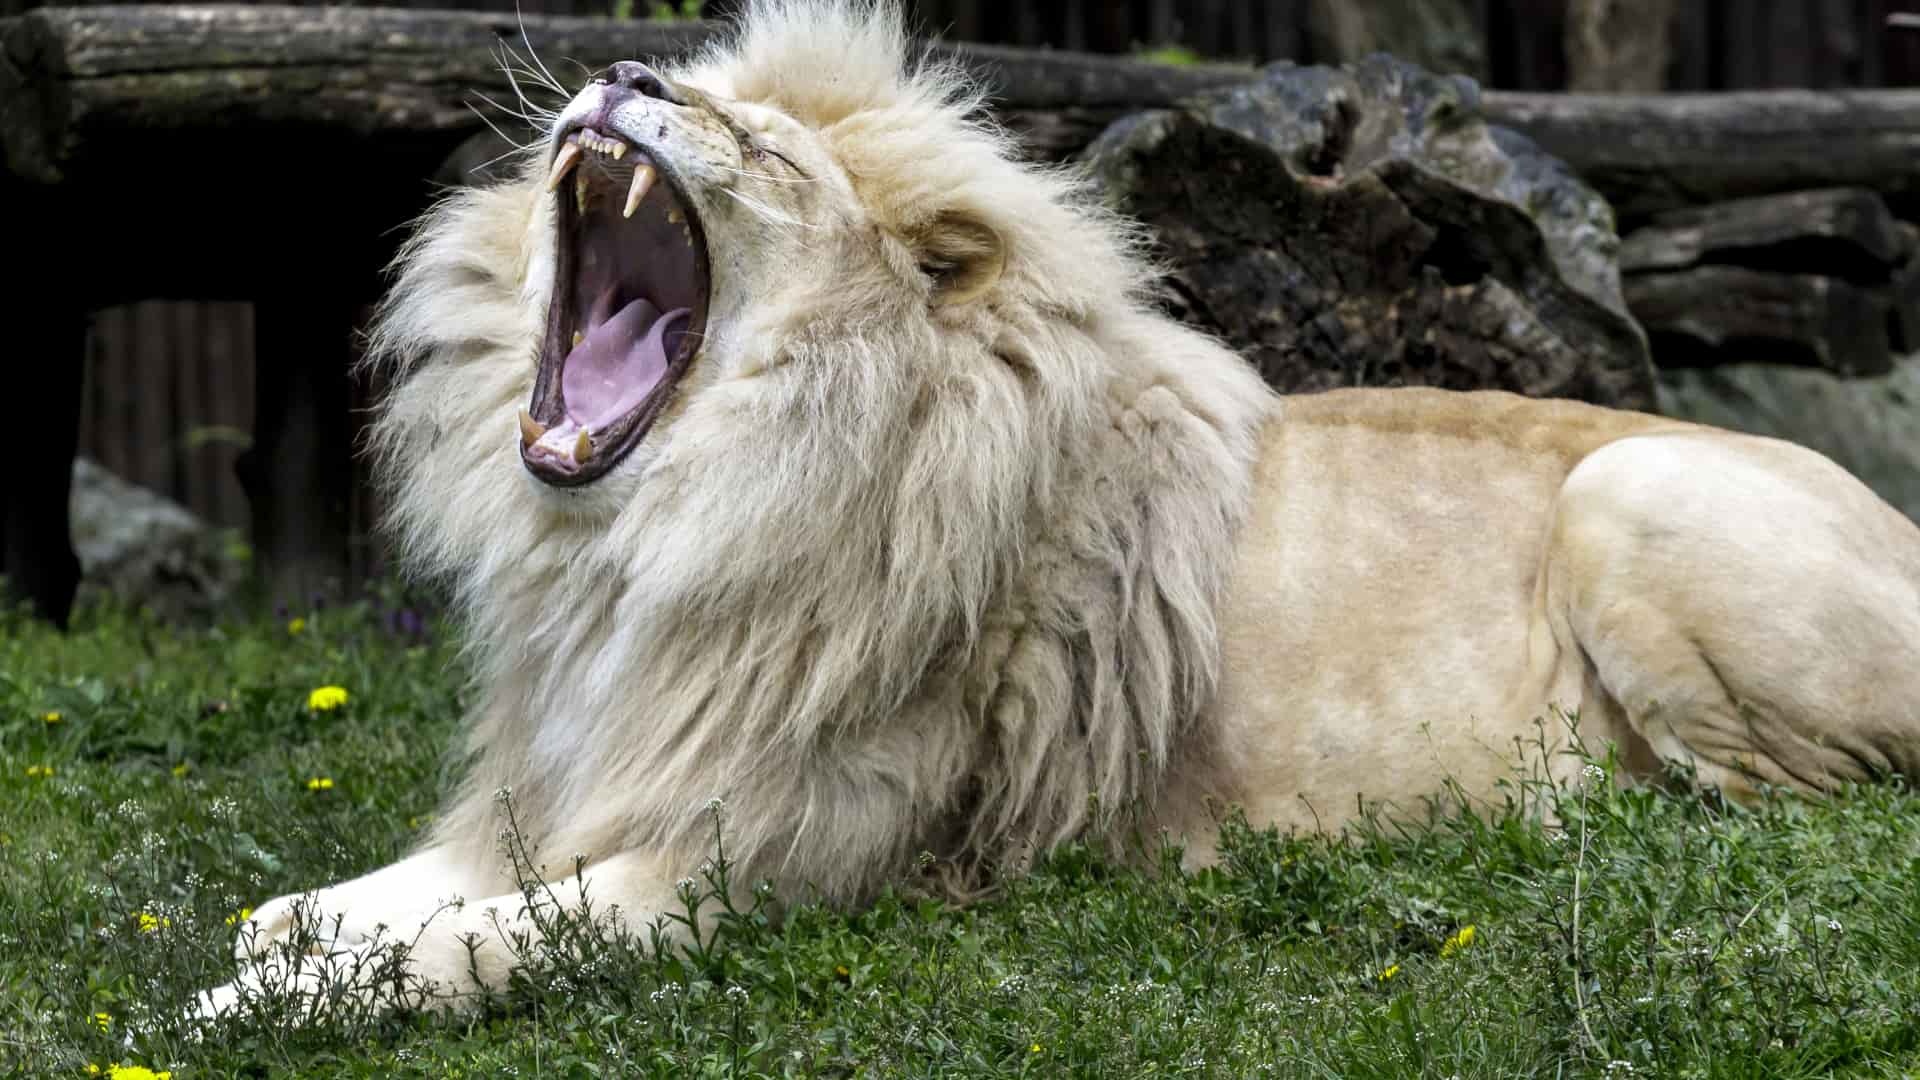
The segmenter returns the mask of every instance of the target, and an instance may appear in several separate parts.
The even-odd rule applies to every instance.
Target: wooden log
[[[1861,188],[1836,188],[1743,199],[1666,212],[1623,239],[1619,263],[1623,273],[1678,270],[1708,262],[1840,277],[1863,283],[1885,283],[1908,256],[1908,239],[1878,193]]]
[[[41,8],[0,23],[0,139],[9,171],[38,182],[57,182],[71,169],[105,156],[124,162],[123,137],[219,127],[241,132],[266,125],[349,132],[353,134],[470,132],[479,128],[480,93],[511,105],[515,89],[502,67],[502,49],[538,54],[569,94],[584,83],[586,73],[619,59],[679,55],[713,33],[705,24],[530,15],[521,22],[498,13],[367,8],[289,7],[106,6],[79,8]],[[1110,119],[1247,76],[1247,69],[1212,65],[1177,67],[1071,53],[970,46],[945,49],[996,88],[998,100],[1012,111],[1076,110]],[[563,98],[523,72],[521,87],[545,105]],[[1070,136],[1083,146],[1091,134]]]
[[[1725,266],[1703,266],[1672,273],[1634,275],[1622,282],[1627,305],[1649,335],[1656,361],[1664,367],[1696,367],[1738,362],[1812,365],[1843,375],[1878,375],[1892,370],[1888,331],[1890,307],[1886,289],[1863,288],[1836,278]]]
[[[227,130],[233,139],[269,128],[364,135],[445,135],[442,156],[483,124],[468,105],[485,107],[478,94],[511,104],[513,89],[498,60],[507,44],[525,55],[520,21],[495,13],[366,8],[111,6],[38,9],[0,22],[0,147],[13,174],[47,183],[88,165],[122,167],[129,145],[187,131]],[[1813,187],[1860,186],[1880,190],[1903,212],[1920,200],[1920,89],[1875,91],[1759,91],[1730,94],[1483,94],[1486,118],[1522,131],[1576,169],[1630,220],[1675,207]],[[1168,66],[1110,57],[983,46],[943,47],[994,88],[996,106],[1039,158],[1059,159],[1076,153],[1112,119],[1248,79],[1248,70],[1224,65]],[[621,58],[678,54],[712,33],[704,25],[560,16],[526,16],[526,36],[570,91],[582,82],[585,71]],[[551,104],[561,96],[523,82],[530,95]]]
[[[1089,150],[1090,165],[1114,203],[1149,227],[1166,277],[1169,311],[1231,344],[1283,393],[1357,385],[1414,385],[1504,390],[1636,408],[1654,404],[1654,374],[1644,338],[1622,304],[1616,280],[1612,213],[1600,197],[1521,137],[1487,131],[1463,100],[1473,92],[1464,80],[1436,77],[1381,54],[1342,69],[1270,67],[1258,82],[1116,124]]]
[[[1518,129],[1565,162],[1608,197],[1624,220],[1642,219],[1666,209],[1793,190],[1842,186],[1871,187],[1907,213],[1920,202],[1920,89],[1862,91],[1771,90],[1721,94],[1485,94],[1484,105],[1489,120]]]

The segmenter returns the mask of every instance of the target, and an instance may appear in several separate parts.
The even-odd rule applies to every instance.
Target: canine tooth
[[[584,214],[587,206],[588,184],[585,175],[576,175],[575,191],[576,209]]]
[[[611,152],[616,160],[622,158],[627,149],[627,144],[623,142],[615,142],[612,147]]]
[[[587,431],[583,429],[579,432],[574,449],[574,459],[576,463],[583,465],[588,462],[592,454],[592,447],[590,438]]]
[[[623,217],[630,219],[653,184],[656,176],[654,168],[647,165],[641,165],[636,167],[623,212]]]
[[[519,425],[523,447],[530,447],[545,433],[546,429],[530,416],[530,412],[523,407],[518,414]]]
[[[676,208],[668,210],[667,219],[671,224],[680,224],[682,221],[682,216],[679,210]]]
[[[577,330],[572,333],[571,342],[572,346],[577,348],[583,340],[583,333]]]
[[[555,190],[568,172],[583,154],[579,144],[567,143],[562,149],[556,159],[550,173],[547,184],[547,191]]]

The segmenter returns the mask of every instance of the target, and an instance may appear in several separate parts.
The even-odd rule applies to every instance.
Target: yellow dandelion
[[[334,709],[346,703],[349,697],[348,693],[344,688],[337,686],[322,686],[310,692],[308,702],[310,711],[325,711]]]
[[[1036,1042],[1031,1044],[1030,1049],[1030,1053],[1035,1054],[1039,1054],[1043,1052],[1043,1048],[1042,1044]]]
[[[60,724],[64,719],[63,713],[56,711],[49,711],[43,714],[42,718],[45,724],[50,725]]]
[[[846,978],[850,977],[850,969],[844,965],[837,965],[835,968],[835,975],[841,978]]]
[[[1379,981],[1387,981],[1397,976],[1401,969],[1401,965],[1396,963],[1391,965],[1379,973],[1376,977]]]
[[[231,927],[240,922],[250,919],[254,909],[250,907],[242,907],[238,912],[228,915],[225,919],[225,925]]]
[[[28,778],[48,778],[55,774],[55,768],[49,765],[33,765],[26,768],[25,773]]]
[[[101,1071],[99,1065],[92,1063],[88,1063],[85,1068],[86,1075],[98,1075]]]
[[[97,1012],[92,1015],[92,1021],[100,1030],[105,1031],[109,1029],[111,1021],[111,1017],[109,1013],[105,1012]]]
[[[308,779],[305,787],[310,791],[318,791],[331,790],[334,786],[333,778],[316,776]]]
[[[1477,932],[1474,925],[1469,924],[1463,927],[1444,942],[1439,953],[1442,958],[1447,958],[1471,946],[1475,940]]]
[[[182,762],[171,767],[171,774],[176,778],[184,778],[190,772],[191,768],[190,763]]]
[[[171,924],[169,918],[158,916],[143,911],[136,913],[138,929],[142,933],[153,933],[162,928],[168,928]]]
[[[109,1080],[171,1080],[171,1071],[155,1071],[143,1066],[123,1065],[113,1065],[108,1071]]]
[[[286,629],[289,635],[297,636],[306,630],[306,619],[299,617],[295,617],[286,624]]]

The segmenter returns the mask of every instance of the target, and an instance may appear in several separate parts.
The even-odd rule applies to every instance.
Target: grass
[[[581,929],[572,961],[544,963],[474,1015],[353,1016],[307,1028],[248,1017],[194,1037],[171,1019],[194,992],[229,978],[230,918],[244,905],[365,871],[405,851],[445,790],[461,692],[446,640],[394,633],[371,604],[306,613],[298,634],[278,619],[175,632],[122,612],[90,610],[68,636],[2,616],[0,621],[0,1073],[81,1077],[89,1064],[170,1071],[175,1080],[220,1076],[1262,1076],[1353,1077],[1906,1075],[1920,1057],[1920,804],[1896,786],[1857,790],[1829,802],[1779,798],[1747,811],[1648,790],[1530,794],[1555,800],[1562,830],[1514,812],[1362,828],[1340,841],[1229,829],[1227,865],[1198,874],[1124,868],[1084,850],[1064,850],[995,899],[963,910],[896,892],[856,915],[802,907],[778,928],[756,911],[733,912],[700,948],[661,957],[633,941]],[[344,705],[313,712],[309,694],[322,685],[346,689]]]

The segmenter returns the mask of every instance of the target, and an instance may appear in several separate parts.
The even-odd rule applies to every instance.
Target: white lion
[[[242,977],[203,1002],[227,1008],[309,905],[336,951],[418,933],[408,970],[443,1001],[503,984],[516,958],[503,935],[540,932],[498,847],[497,789],[510,788],[520,829],[541,842],[551,902],[652,922],[711,849],[710,799],[722,799],[735,882],[854,905],[931,853],[966,888],[1065,838],[1168,833],[1205,862],[1224,806],[1283,827],[1338,827],[1365,801],[1415,808],[1447,778],[1488,797],[1548,709],[1578,710],[1583,739],[1616,744],[1631,771],[1680,762],[1732,795],[1912,772],[1920,746],[1920,536],[1913,525],[1828,460],[1789,444],[1576,404],[1421,390],[1352,391],[1279,399],[1229,350],[1155,312],[1132,232],[1067,175],[1021,163],[954,68],[912,56],[893,6],[868,0],[761,0],[730,39],[669,70],[623,62],[588,84],[555,120],[537,165],[513,183],[453,195],[407,246],[375,340],[402,379],[374,428],[406,553],[456,585],[478,665],[469,773],[422,850],[368,876],[262,906],[244,940]]]

